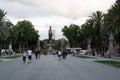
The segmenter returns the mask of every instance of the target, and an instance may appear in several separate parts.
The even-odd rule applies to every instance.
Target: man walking
[[[29,61],[31,64],[32,56],[32,50],[28,50],[27,52]]]

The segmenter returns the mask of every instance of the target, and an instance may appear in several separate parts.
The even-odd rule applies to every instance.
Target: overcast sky
[[[116,0],[0,0],[0,8],[7,12],[7,18],[8,18],[15,24],[19,21],[23,20],[27,20],[31,21],[33,25],[34,25],[36,30],[39,30],[40,38],[41,39],[47,39],[48,37],[48,31],[50,24],[52,27],[52,29],[54,29],[56,34],[55,35],[56,39],[59,39],[63,37],[62,34],[61,29],[66,25],[75,24],[80,25],[84,23],[88,17],[89,16],[94,12],[98,10],[103,11],[105,13],[107,13],[107,11],[111,6],[111,5],[115,3]]]

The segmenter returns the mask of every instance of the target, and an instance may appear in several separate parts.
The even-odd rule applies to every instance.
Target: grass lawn
[[[15,56],[11,56],[3,57],[3,59],[15,59],[21,57],[21,55],[13,55]]]
[[[88,56],[81,55],[77,55],[79,56],[75,56],[83,59],[95,59],[97,58],[93,58]]]
[[[95,60],[95,62],[106,64],[112,66],[119,68],[120,68],[120,62],[116,61],[106,60]]]

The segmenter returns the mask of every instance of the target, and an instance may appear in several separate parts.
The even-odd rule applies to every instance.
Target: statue
[[[53,48],[52,36],[52,32],[51,25],[48,31],[48,53],[53,53],[53,49],[52,46]]]
[[[51,27],[50,25],[49,34],[49,40],[52,40],[52,32]]]

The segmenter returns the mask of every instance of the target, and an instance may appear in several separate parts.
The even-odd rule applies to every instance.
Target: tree
[[[120,38],[120,35],[119,37],[120,33],[120,1],[118,0],[117,0],[115,4],[111,6],[111,7],[108,11],[108,12],[105,17],[105,23],[106,29],[105,27],[106,32],[110,33],[110,31],[113,35],[115,39],[115,41],[118,45],[119,44],[120,47],[120,40],[119,42]]]
[[[35,30],[34,27],[30,21],[29,21],[23,20],[25,21],[19,21],[14,28],[14,31],[17,42],[16,40],[16,44],[20,44],[19,45],[20,48],[22,45],[23,48],[27,47],[25,48],[33,48],[37,43],[39,37],[38,33],[39,32]]]
[[[101,50],[101,46],[99,46],[103,44],[100,43],[102,42],[102,38],[101,29],[103,27],[102,23],[103,25],[103,21],[104,15],[101,11],[97,11],[93,13],[92,14],[90,17],[93,22],[92,25],[93,23],[92,29],[93,27],[93,34],[92,38],[93,36],[92,44],[94,43],[96,44],[92,45],[94,49],[96,47],[99,52]]]
[[[5,39],[10,35],[8,25],[7,27],[7,22],[5,18],[6,12],[4,12],[4,11],[0,9],[0,39]]]
[[[8,24],[8,22],[5,17],[6,13],[6,12],[1,9],[0,10],[0,41],[1,45],[0,45],[2,48],[6,48],[7,44],[6,46],[6,42],[7,38],[11,35],[10,34],[8,26],[7,22]]]
[[[68,40],[70,44],[70,47],[80,47],[79,35],[78,37],[80,29],[80,26],[73,24],[72,24],[68,27],[69,26],[64,26],[64,28],[62,30],[63,34]]]
[[[92,30],[93,21],[92,20],[88,20],[82,25],[81,26],[81,31],[82,35],[81,33],[82,37],[80,40],[81,43],[80,44],[82,48],[86,49],[86,47],[87,49],[88,39],[92,40],[92,38],[93,34],[91,33],[93,33]]]

